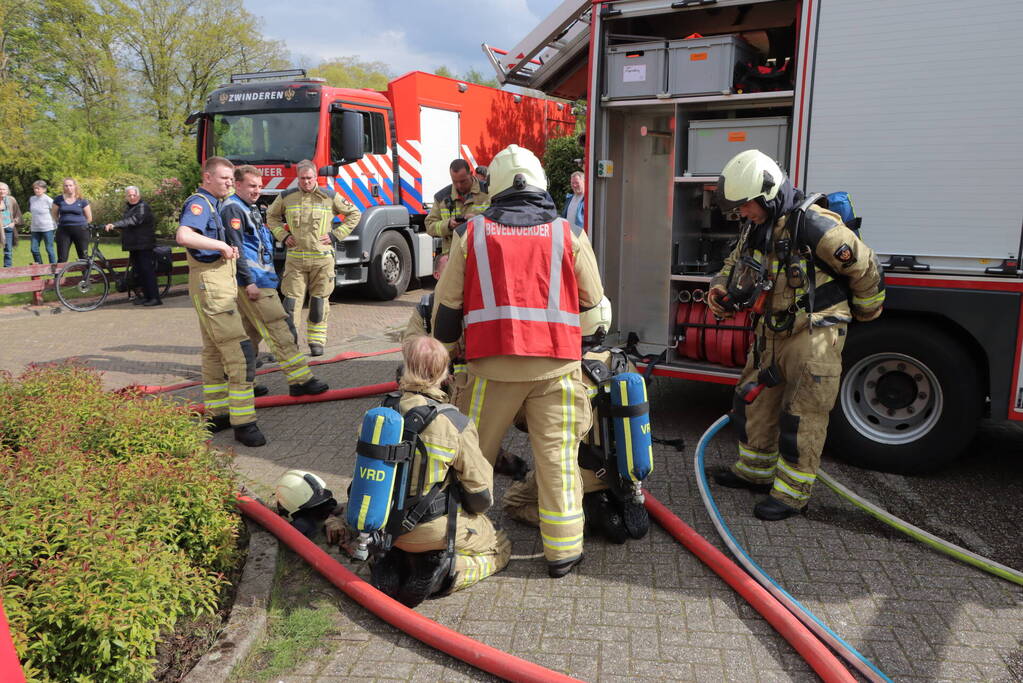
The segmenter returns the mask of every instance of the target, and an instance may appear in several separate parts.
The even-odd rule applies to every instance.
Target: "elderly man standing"
[[[132,268],[139,279],[139,284],[143,293],[143,298],[136,298],[133,304],[147,306],[157,306],[162,304],[156,281],[155,244],[155,219],[150,207],[142,200],[139,189],[134,186],[128,186],[125,190],[126,206],[121,220],[105,225],[106,232],[115,229],[121,230],[122,249],[128,251]]]
[[[480,181],[475,177],[467,162],[460,158],[452,161],[449,167],[449,172],[452,183],[435,194],[431,210],[425,221],[427,233],[442,240],[441,261],[445,261],[450,249],[453,231],[473,216],[483,213],[490,205],[489,195],[482,189]],[[443,270],[443,263],[439,262],[435,270],[438,276]]]
[[[296,318],[296,307],[300,313],[307,290],[310,296],[306,334],[311,357],[323,355],[327,332],[327,321],[329,313],[329,297],[335,287],[335,261],[331,238],[342,240],[357,226],[362,213],[341,195],[331,189],[318,187],[316,167],[308,160],[302,160],[296,166],[298,187],[287,190],[279,195],[270,206],[267,215],[267,223],[275,238],[288,248],[281,290],[284,297],[283,305],[294,325]],[[344,221],[331,228],[336,215],[343,216]]]
[[[21,224],[22,216],[18,203],[10,193],[9,186],[5,183],[0,182],[0,224],[2,224],[2,232],[0,232],[0,243],[3,247],[3,264],[4,268],[12,266],[13,247],[16,243],[17,235],[16,228]]]

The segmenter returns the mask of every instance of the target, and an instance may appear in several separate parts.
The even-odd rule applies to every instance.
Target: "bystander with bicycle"
[[[46,194],[47,186],[46,181],[38,180],[32,183],[33,195],[29,198],[31,242],[30,249],[34,262],[38,264],[43,264],[40,248],[41,243],[45,244],[49,264],[57,263],[54,242],[55,223],[51,212],[54,200]]]
[[[130,262],[144,297],[135,298],[134,305],[157,306],[162,304],[156,281],[155,242],[155,221],[153,213],[147,203],[142,200],[139,189],[132,185],[125,189],[126,206],[121,220],[105,225],[105,231],[120,229],[122,248],[129,253]]]
[[[0,227],[2,227],[2,237],[0,243],[3,247],[3,267],[7,268],[13,266],[13,251],[17,238],[17,227],[21,225],[22,217],[21,210],[15,198],[11,196],[9,187],[6,183],[0,182]]]
[[[89,201],[82,196],[77,182],[71,176],[63,179],[63,193],[54,198],[51,214],[56,224],[56,239],[58,262],[66,262],[70,252],[70,246],[73,241],[79,260],[87,257],[90,237],[88,227],[92,222],[92,211]]]

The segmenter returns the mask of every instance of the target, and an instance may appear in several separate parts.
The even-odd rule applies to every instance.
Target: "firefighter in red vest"
[[[550,577],[564,577],[583,559],[583,490],[577,462],[577,448],[590,423],[590,406],[581,375],[581,338],[579,312],[598,305],[604,295],[596,261],[587,235],[559,216],[547,190],[547,179],[538,158],[528,150],[512,144],[496,155],[490,167],[491,207],[455,230],[448,264],[436,288],[437,305],[433,325],[434,337],[449,345],[465,334],[465,353],[472,385],[459,396],[459,408],[477,423],[483,454],[492,465],[496,461],[501,441],[521,407],[527,420],[538,482],[540,529]]]

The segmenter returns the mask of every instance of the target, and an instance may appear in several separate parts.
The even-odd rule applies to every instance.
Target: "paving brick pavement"
[[[817,677],[760,616],[699,561],[656,526],[645,539],[617,547],[588,538],[584,564],[558,582],[547,578],[537,531],[513,522],[497,510],[492,517],[509,532],[516,558],[505,571],[465,591],[423,604],[417,611],[473,638],[581,679],[607,681],[810,681]],[[855,510],[824,487],[817,488],[809,514],[767,525],[749,515],[755,497],[744,491],[714,490],[719,505],[736,538],[786,589],[896,681],[1015,681],[1009,657],[1020,649],[1023,635],[1023,590],[929,550]],[[82,315],[0,311],[5,342],[0,349],[0,368],[15,371],[27,362],[77,357],[104,371],[107,385],[168,384],[198,378],[198,341],[194,317],[185,297],[171,297],[164,308],[140,310],[120,303]],[[426,647],[368,614],[307,569],[300,578],[337,605],[332,633],[299,669],[277,681],[310,682],[345,680],[463,681],[492,680],[487,675]],[[377,402],[376,398],[260,410],[259,420],[271,443],[255,450],[235,445],[229,432],[216,435],[213,443],[235,449],[238,475],[263,494],[281,472],[296,466],[319,473],[336,493],[346,489],[354,463],[354,444],[362,413]],[[700,432],[728,407],[728,388],[657,379],[651,393],[655,433],[687,438],[685,454],[657,445],[656,467],[647,487],[667,506],[719,548],[723,548],[700,501],[692,471],[692,451]],[[333,313],[327,353],[390,348],[420,292],[386,304],[343,299]],[[398,359],[392,355],[320,366],[315,372],[336,388],[391,380]],[[711,465],[730,463],[736,446],[731,436],[721,436],[707,454]],[[526,436],[511,430],[505,447],[527,455]],[[273,394],[285,391],[285,381],[275,373],[264,377]],[[363,576],[367,568],[332,551],[339,560]],[[498,478],[498,501],[508,480]],[[195,389],[177,393],[194,400]]]

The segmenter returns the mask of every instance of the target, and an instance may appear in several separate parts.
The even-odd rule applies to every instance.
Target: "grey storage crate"
[[[736,35],[720,35],[707,37],[672,41],[668,42],[668,93],[673,96],[721,94],[732,92],[735,64],[755,60],[758,54],[755,48]]]
[[[788,167],[789,137],[789,117],[763,117],[761,118],[701,120],[690,121],[688,132],[688,148],[685,170],[686,175],[701,176],[717,176],[732,157],[745,150],[756,149],[778,161],[784,170]]]
[[[667,53],[665,41],[655,41],[611,46],[606,49],[605,96],[610,99],[653,97],[664,93],[666,86]]]

